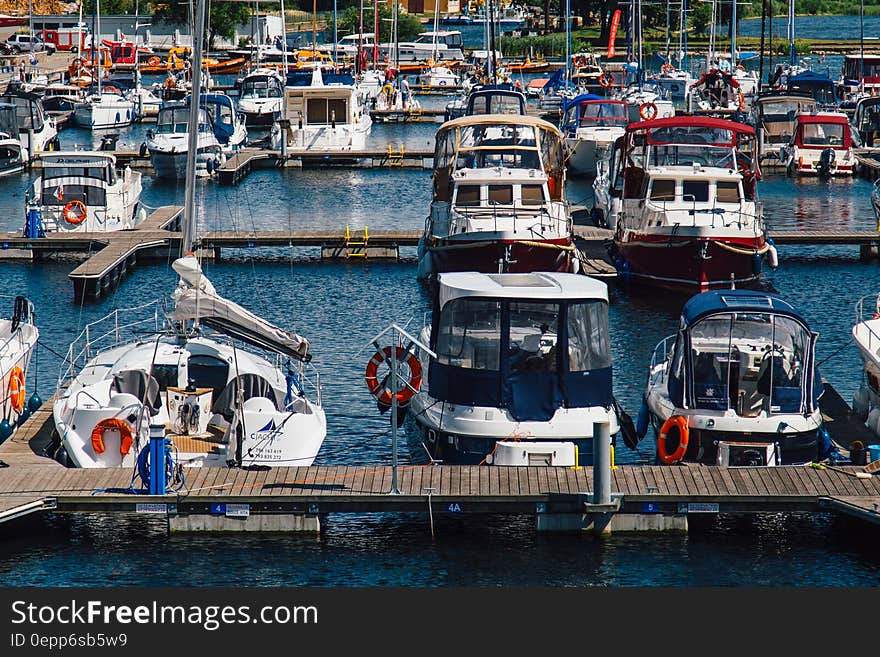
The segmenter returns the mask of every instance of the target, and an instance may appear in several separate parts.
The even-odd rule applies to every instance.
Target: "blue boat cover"
[[[708,315],[726,312],[765,312],[792,317],[809,329],[809,325],[800,313],[790,304],[777,295],[757,290],[717,290],[705,292],[694,296],[686,303],[681,312],[681,318],[685,326],[690,326]]]
[[[564,107],[564,111],[566,111],[573,106],[578,105],[582,102],[593,101],[601,101],[608,100],[606,97],[587,93],[589,94],[582,94],[566,102]]]

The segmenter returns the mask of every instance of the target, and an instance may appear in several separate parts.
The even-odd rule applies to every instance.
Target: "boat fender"
[[[8,397],[12,410],[20,414],[25,407],[26,398],[25,381],[24,372],[20,366],[15,365],[12,369],[10,374],[8,388]]]
[[[832,442],[828,431],[824,427],[818,431],[819,455],[818,460],[823,460],[830,457],[836,450]]]
[[[856,392],[853,399],[852,410],[852,415],[863,422],[867,420],[869,409],[869,402],[868,393],[863,384]]]
[[[4,442],[13,434],[14,428],[7,419],[4,418],[0,423],[0,445]]]
[[[762,270],[762,255],[756,252],[753,256],[753,260],[752,264],[753,268],[753,273],[756,275],[760,274]]]
[[[766,241],[768,245],[768,253],[769,265],[771,269],[775,269],[779,266],[778,251],[773,240],[769,237]]]
[[[643,395],[643,397],[636,425],[637,435],[640,440],[644,438],[647,434],[649,423],[650,414],[646,399]]]
[[[683,459],[687,451],[689,440],[689,430],[686,417],[678,415],[673,415],[664,422],[657,439],[657,456],[663,464],[670,465],[677,463]],[[671,445],[669,443],[674,440],[674,449],[670,450]]]
[[[622,409],[616,399],[612,397],[612,404],[616,415],[623,440],[626,446],[630,449],[635,450],[638,445],[639,439],[635,425],[632,419],[626,411]]]
[[[146,142],[145,141],[140,145],[139,152],[139,156],[143,158],[147,155],[148,149]]]

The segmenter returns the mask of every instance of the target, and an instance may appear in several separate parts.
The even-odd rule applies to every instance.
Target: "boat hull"
[[[729,288],[732,281],[738,285],[755,281],[761,272],[761,254],[765,248],[764,238],[736,239],[675,237],[671,235],[652,235],[641,239],[615,240],[611,249],[611,256],[618,273],[625,281],[631,279],[655,286],[692,293],[721,288]]]
[[[187,155],[186,151],[166,152],[150,150],[151,162],[157,177],[165,179],[171,179],[180,180],[185,178]],[[199,175],[209,175],[209,161],[212,170],[222,162],[222,155],[219,145],[208,148],[200,148],[197,155],[196,168]]]
[[[533,241],[523,240],[440,240],[430,246],[424,243],[420,249],[420,260],[430,259],[430,267],[426,261],[424,269],[439,273],[462,271],[473,271],[485,273],[525,273],[538,271],[555,272],[570,272],[574,253],[571,240],[566,237],[552,240]]]

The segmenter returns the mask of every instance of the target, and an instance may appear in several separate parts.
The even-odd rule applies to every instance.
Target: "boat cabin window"
[[[513,205],[513,189],[511,185],[488,185],[488,201],[490,205]]]
[[[246,81],[243,86],[241,98],[277,98],[281,97],[281,91],[277,84],[270,84],[268,79],[256,79]]]
[[[480,190],[480,186],[476,185],[461,185],[456,188],[457,189],[455,205],[460,206],[479,206],[481,203]]]
[[[538,206],[544,204],[546,200],[544,194],[544,189],[543,185],[524,185],[521,186],[521,199],[523,205],[534,205]]]
[[[622,104],[612,103],[585,103],[580,105],[579,126],[620,127],[625,127],[628,120],[628,115],[626,106]]]
[[[843,145],[844,130],[845,126],[842,124],[804,124],[802,127],[802,144],[807,145],[830,146]]]
[[[30,130],[38,132],[43,129],[44,122],[44,118],[39,106],[27,98],[15,96],[5,96],[0,98],[0,102],[4,102],[16,105],[16,113],[19,130],[23,132]]]
[[[716,201],[719,203],[740,203],[739,181],[717,181],[716,186]]]
[[[460,368],[499,371],[501,302],[488,299],[468,298],[454,300],[446,304],[441,313],[436,350],[439,363]]]
[[[737,312],[711,316],[698,322],[690,328],[691,403],[694,408],[732,410],[741,417],[755,417],[761,413],[798,413],[803,409],[805,379],[810,359],[811,339],[809,331],[793,318],[758,312]]]
[[[84,202],[88,208],[96,207],[103,208],[106,204],[106,193],[105,188],[87,185],[65,183],[56,185],[44,186],[42,192],[42,205],[62,207],[72,200],[78,200]],[[58,187],[62,188],[59,200]]]
[[[469,101],[468,114],[473,115],[496,114],[519,115],[524,113],[524,103],[520,97],[508,94],[491,93],[489,94],[475,94]]]
[[[51,180],[61,178],[87,178],[109,182],[109,167],[99,162],[95,162],[93,166],[47,166],[44,172],[44,182]],[[44,187],[49,186],[44,183]]]
[[[682,200],[694,202],[707,202],[709,199],[709,182],[702,180],[686,180],[682,182]]]
[[[673,179],[653,179],[649,198],[656,201],[674,201],[676,197],[676,181]]]
[[[602,301],[585,301],[570,304],[568,308],[568,318],[567,322],[568,336],[569,368],[571,372],[587,371],[611,367],[610,333],[608,319],[608,305]]]
[[[480,124],[471,126],[465,126],[460,129],[458,152],[456,168],[489,168],[496,167],[540,169],[541,165],[537,145],[536,129],[531,126]]]
[[[348,123],[347,102],[345,99],[309,98],[306,101],[306,123],[313,125],[317,124],[344,123]]]
[[[650,147],[650,164],[656,166],[689,166],[695,164],[706,166],[735,169],[735,158],[733,148],[716,146],[668,145],[658,145]]]

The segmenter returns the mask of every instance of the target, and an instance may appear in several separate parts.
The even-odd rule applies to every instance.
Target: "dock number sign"
[[[462,513],[462,506],[458,503],[449,503],[446,510],[450,513]]]

